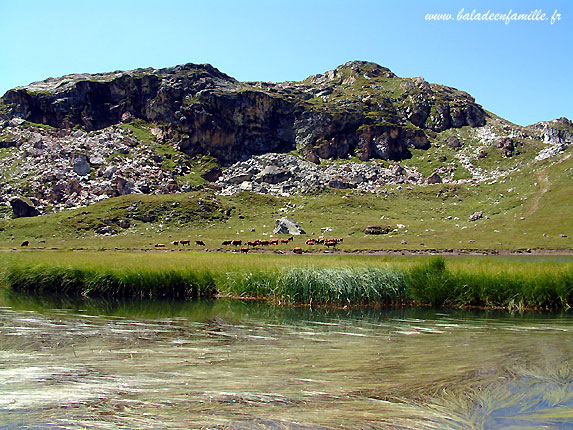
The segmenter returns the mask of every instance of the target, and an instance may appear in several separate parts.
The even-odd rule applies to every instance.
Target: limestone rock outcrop
[[[10,203],[13,213],[14,218],[28,217],[32,217],[40,215],[40,213],[33,204],[33,203],[26,199],[18,198],[12,198],[9,203]]]
[[[103,74],[80,74],[48,79],[8,91],[0,100],[2,116],[6,119],[18,118],[61,129],[79,127],[87,131],[99,130],[113,125],[138,120],[162,125],[157,134],[158,139],[174,143],[177,149],[190,155],[204,154],[213,156],[225,165],[268,152],[285,152],[306,147],[309,160],[316,163],[319,159],[342,158],[356,153],[363,160],[374,158],[398,160],[410,157],[409,148],[430,148],[425,130],[439,131],[468,125],[473,127],[485,124],[486,113],[467,93],[451,88],[428,83],[421,78],[404,79],[398,77],[388,69],[373,63],[352,61],[322,75],[312,76],[301,82],[268,83],[260,82],[240,82],[209,65],[188,64],[164,69],[141,69]],[[84,162],[78,169],[84,173],[87,169]],[[388,88],[400,88],[390,93]]]
[[[297,223],[289,217],[285,217],[275,220],[275,227],[272,234],[284,234],[297,235],[306,234],[303,228]]]
[[[80,74],[48,79],[10,90],[0,100],[0,145],[2,161],[7,168],[0,169],[0,218],[30,214],[56,212],[127,194],[162,194],[204,189],[226,196],[244,191],[285,196],[293,194],[341,190],[379,193],[383,199],[409,185],[492,181],[524,162],[522,155],[536,151],[535,162],[561,154],[573,141],[573,123],[565,118],[520,127],[484,111],[469,94],[453,88],[431,83],[419,77],[401,79],[385,67],[362,61],[351,61],[327,72],[296,82],[240,82],[209,65],[188,64],[164,69],[141,69],[99,74]],[[487,156],[502,155],[504,162],[492,168]],[[31,203],[29,210],[19,203],[11,204],[12,199],[25,197]]]

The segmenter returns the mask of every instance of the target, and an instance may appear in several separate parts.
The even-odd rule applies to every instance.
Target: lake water
[[[367,310],[329,310],[281,307],[228,300],[189,302],[146,301],[126,302],[98,300],[81,301],[27,296],[4,292],[0,296],[0,430],[31,429],[300,429],[573,429],[573,314],[484,312],[420,309]]]

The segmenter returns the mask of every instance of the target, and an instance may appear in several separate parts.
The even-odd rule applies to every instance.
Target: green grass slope
[[[295,238],[294,242],[272,248],[288,250],[300,245],[306,250],[323,250],[323,248],[304,245],[306,238],[323,236],[344,238],[338,249],[346,250],[421,249],[512,249],[535,248],[556,249],[573,248],[573,234],[571,188],[573,169],[572,149],[568,148],[562,155],[529,165],[485,183],[442,184],[418,186],[388,186],[383,193],[374,194],[345,190],[331,190],[315,195],[294,195],[290,197],[277,197],[246,193],[219,197],[210,189],[182,194],[160,195],[130,195],[109,199],[87,207],[31,218],[0,220],[0,248],[8,249],[19,248],[24,240],[30,241],[30,248],[146,249],[163,242],[168,249],[175,249],[170,241],[179,239],[204,240],[208,249],[219,249],[223,240],[235,239],[250,240],[271,238],[275,219],[287,215],[302,225],[308,234]],[[389,226],[391,231],[383,235],[365,235],[364,230],[367,225]],[[475,211],[483,211],[483,219],[472,222],[469,218]],[[331,227],[333,231],[321,232],[325,227]]]

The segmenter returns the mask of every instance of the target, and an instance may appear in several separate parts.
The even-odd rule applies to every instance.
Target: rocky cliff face
[[[322,75],[313,76],[301,82],[272,83],[241,83],[210,66],[189,64],[160,70],[146,69],[95,75],[72,75],[43,81],[9,91],[1,98],[6,118],[18,117],[28,121],[58,128],[81,128],[89,132],[134,119],[164,125],[171,139],[176,141],[180,150],[190,155],[209,154],[226,164],[267,152],[287,152],[297,148],[306,148],[305,153],[315,160],[359,155],[362,160],[373,158],[397,160],[410,157],[409,148],[428,148],[429,144],[425,130],[439,131],[467,126],[483,126],[486,114],[470,95],[455,89],[428,83],[421,78],[405,79],[399,78],[386,68],[368,62],[350,62]]]
[[[423,78],[399,78],[388,69],[369,62],[355,61],[296,83],[239,82],[209,65],[190,64],[163,69],[147,69],[91,75],[73,75],[48,79],[8,91],[0,100],[0,159],[6,167],[0,171],[0,204],[8,205],[15,197],[25,197],[41,213],[85,205],[114,196],[135,193],[167,193],[185,191],[210,183],[224,195],[245,190],[276,194],[316,191],[329,187],[377,192],[387,184],[415,184],[487,180],[501,175],[499,169],[486,171],[481,160],[496,152],[519,165],[519,157],[534,151],[539,161],[563,151],[573,138],[573,124],[565,118],[522,128],[486,113],[469,94],[450,87],[427,83]]]

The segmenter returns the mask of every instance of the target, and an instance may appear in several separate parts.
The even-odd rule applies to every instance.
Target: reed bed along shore
[[[424,305],[458,307],[495,307],[519,309],[569,309],[573,303],[573,261],[569,259],[520,259],[485,257],[446,258],[438,257],[320,256],[237,255],[196,253],[86,252],[23,252],[4,255],[0,265],[0,281],[3,287],[18,291],[72,295],[147,298],[169,297],[184,298],[224,296],[242,298],[263,299],[283,304],[301,304],[325,306],[391,306]]]

